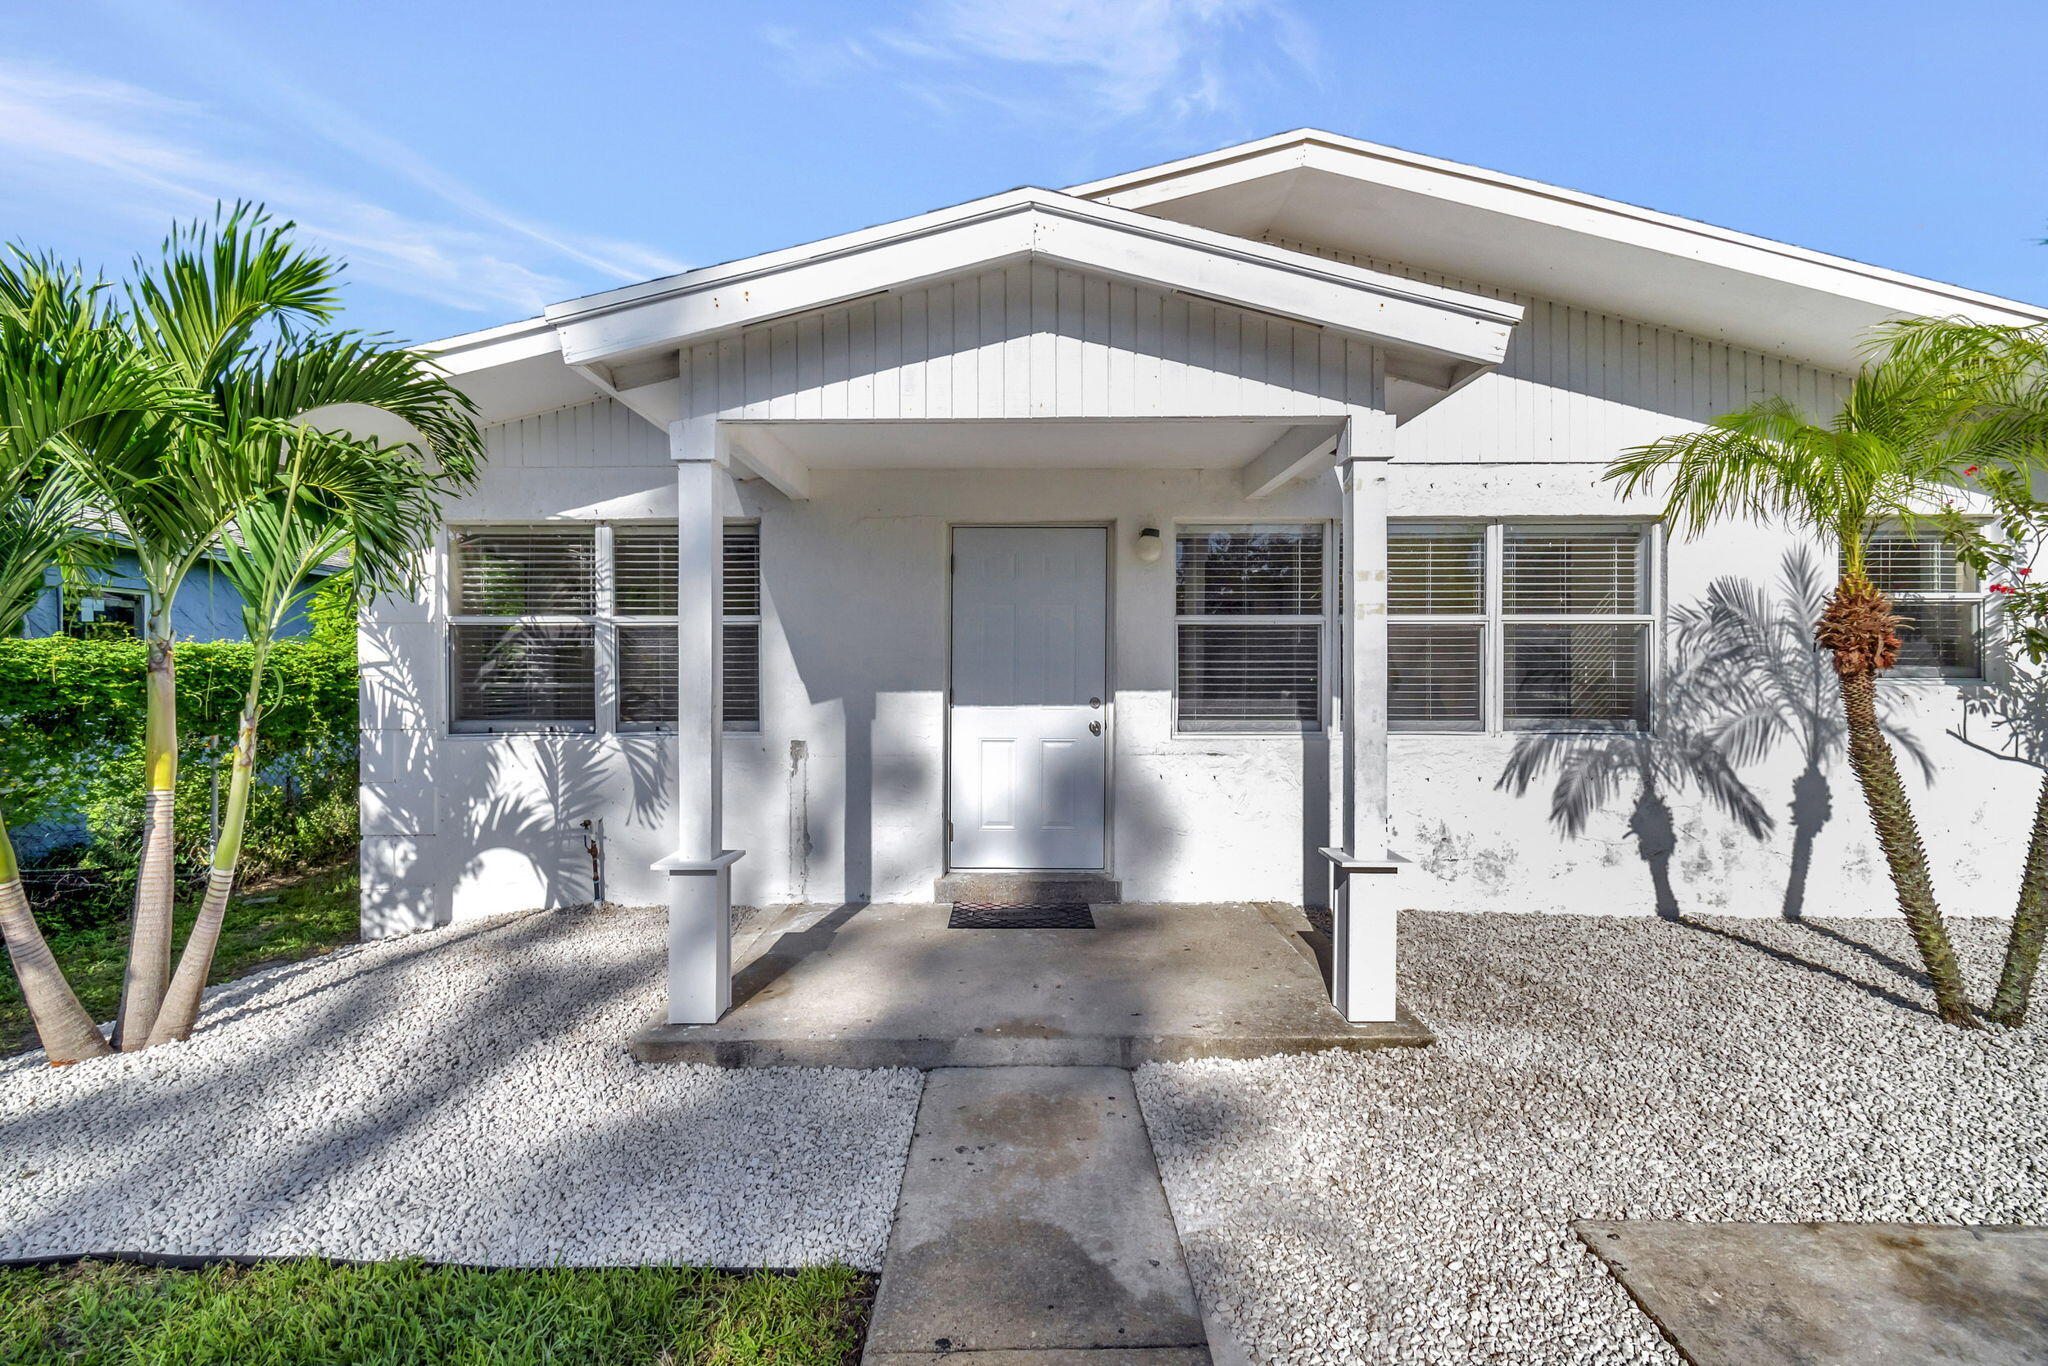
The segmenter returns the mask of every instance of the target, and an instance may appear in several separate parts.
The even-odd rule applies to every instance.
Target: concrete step
[[[943,1068],[928,1075],[866,1345],[868,1366],[907,1366],[927,1354],[1002,1353],[976,1362],[1073,1366],[1205,1366],[1210,1359],[1203,1323],[1128,1072],[1109,1068]]]
[[[946,874],[936,881],[934,900],[943,903],[1044,904],[1078,903],[1092,905],[1115,904],[1122,900],[1120,882],[1099,874],[1052,872],[1007,872],[961,871]]]

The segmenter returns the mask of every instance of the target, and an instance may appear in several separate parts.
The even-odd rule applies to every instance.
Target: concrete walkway
[[[934,904],[788,908],[736,944],[733,1009],[714,1026],[654,1025],[634,1037],[631,1051],[643,1062],[697,1062],[724,1067],[1136,1066],[1149,1062],[1428,1044],[1434,1036],[1413,1020],[1353,1027],[1336,1014],[1316,958],[1316,936],[1305,920],[1281,921],[1276,908],[1221,902],[1209,905],[1099,904],[1093,930],[954,930],[947,927],[948,906]]]
[[[1108,1067],[1008,1067],[935,1070],[927,1077],[864,1359],[873,1366],[903,1366],[949,1353],[978,1352],[977,1366],[1208,1366],[1207,1338],[1128,1072]]]
[[[1668,1221],[1587,1222],[1574,1225],[1584,1241],[1603,1259],[1689,1362],[1702,1366],[2017,1366],[2048,1361],[2048,1230],[1897,1224],[1751,1224]]]

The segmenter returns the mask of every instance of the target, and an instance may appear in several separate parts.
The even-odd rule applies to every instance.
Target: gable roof
[[[644,360],[747,326],[1028,258],[1097,273],[1306,322],[1371,341],[1395,352],[1450,367],[1458,381],[1501,361],[1520,306],[1052,192],[1029,187],[794,248],[700,269],[552,306],[543,315],[559,335],[562,357],[568,365],[589,368],[601,381]]]
[[[1869,329],[1893,317],[1958,315],[2005,324],[2048,321],[2047,309],[1503,173],[1312,129],[1302,129],[1072,187],[1071,195],[1253,239],[1297,241],[1662,325],[1840,371],[1854,370]]]

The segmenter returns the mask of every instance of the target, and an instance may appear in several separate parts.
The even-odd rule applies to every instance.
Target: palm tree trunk
[[[177,771],[177,745],[175,668],[168,602],[151,615],[146,698],[146,787],[143,837],[139,856],[128,958],[113,1045],[124,1052],[145,1047],[169,980],[175,892],[174,808]]]
[[[195,1026],[233,886],[242,845],[255,757],[258,717],[254,686],[241,714],[228,794],[203,900],[178,961],[178,965],[148,1038],[149,1046],[186,1039]]]
[[[111,1050],[97,1025],[79,1001],[49,949],[28,906],[11,840],[0,820],[0,929],[14,972],[38,1036],[52,1065],[61,1065],[108,1054]]]
[[[1876,672],[1860,670],[1841,674],[1840,685],[1846,714],[1851,764],[1864,793],[1902,913],[1915,940],[1932,985],[1941,1020],[1965,1028],[1977,1026],[1968,1001],[1968,990],[1939,910],[1919,830],[1891,746],[1881,730],[1876,705]]]
[[[2044,777],[2037,805],[2015,914],[1998,987],[1988,1017],[1996,1023],[2015,1027],[2025,1022],[2034,978],[2048,930],[2048,777]]]

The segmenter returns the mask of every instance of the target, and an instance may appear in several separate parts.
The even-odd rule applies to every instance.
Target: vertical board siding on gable
[[[637,467],[668,464],[670,457],[667,435],[613,399],[599,400],[482,428],[488,468],[563,468]]]
[[[1335,249],[1269,236],[1273,245],[1422,282],[1520,303],[1527,309],[1500,368],[1475,380],[1451,399],[1399,427],[1396,439],[1400,459],[1448,463],[1603,462],[1619,451],[1672,432],[1677,424],[1696,425],[1770,395],[1783,395],[1814,416],[1830,416],[1846,394],[1848,380],[1832,372],[1676,331]]]
[[[1349,408],[1379,406],[1372,345],[1293,322],[1051,265],[1024,262],[749,327],[734,336],[690,347],[681,357],[685,416],[754,419],[975,419],[1058,417],[1341,415]]]

